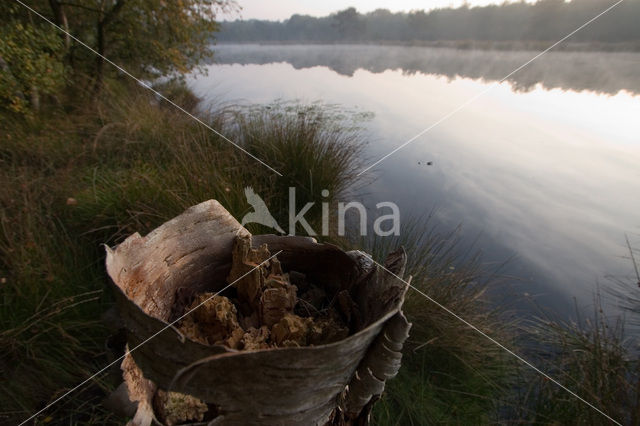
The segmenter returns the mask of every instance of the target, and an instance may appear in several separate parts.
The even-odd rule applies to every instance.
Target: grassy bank
[[[1,121],[0,172],[0,309],[0,424],[16,424],[121,355],[124,341],[109,319],[111,296],[105,289],[104,251],[100,244],[116,244],[135,231],[144,234],[193,205],[211,198],[219,200],[237,219],[249,211],[243,189],[250,185],[265,201],[280,224],[288,223],[288,187],[295,186],[298,207],[315,200],[317,208],[305,216],[319,230],[321,189],[329,189],[329,202],[336,202],[358,183],[354,173],[361,169],[363,138],[357,127],[359,118],[334,108],[283,104],[241,109],[230,107],[198,112],[205,121],[283,174],[282,178],[179,111],[139,87],[120,80],[110,80],[97,100],[79,91],[30,117],[7,116]],[[507,354],[432,302],[410,290],[405,309],[413,327],[399,376],[390,382],[374,413],[375,424],[482,424],[499,422],[544,424],[578,418],[586,424],[603,424],[601,419],[581,403],[524,368],[520,369]],[[457,230],[438,230],[428,221],[404,221],[400,238],[353,241],[331,238],[333,242],[371,252],[378,259],[401,244],[409,254],[408,272],[415,287],[508,346],[522,350],[513,332],[524,330],[505,311],[487,303],[485,290],[496,283],[496,271],[485,271],[473,248],[459,246]],[[604,328],[603,322],[587,328],[542,321],[525,331],[545,347],[536,361],[606,412],[617,416],[634,407],[634,369],[619,333]],[[107,412],[99,403],[121,380],[117,365],[41,415],[37,424],[121,424],[125,421]],[[158,89],[190,111],[197,111],[198,99],[182,85],[171,81]],[[250,225],[252,233],[266,231]]]
[[[360,244],[379,259],[401,244],[408,252],[407,276],[412,276],[411,285],[432,300],[412,289],[408,291],[404,309],[413,326],[403,354],[403,364],[398,377],[390,382],[380,403],[374,408],[375,424],[382,425],[459,424],[487,424],[499,421],[499,409],[508,398],[516,366],[505,352],[446,311],[444,307],[510,347],[513,343],[513,332],[519,323],[502,307],[491,306],[485,295],[488,288],[502,285],[498,269],[489,270],[483,265],[481,257],[473,247],[462,247],[459,241],[460,228],[452,230],[440,229],[429,217],[405,220],[400,237],[385,239],[371,238]]]
[[[284,174],[283,179],[174,108],[156,100],[149,92],[123,81],[111,81],[97,102],[88,98],[64,108],[54,106],[35,117],[2,120],[3,143],[0,149],[0,213],[1,345],[0,423],[23,419],[118,356],[123,346],[101,318],[111,305],[111,296],[105,293],[104,251],[100,244],[114,245],[133,232],[145,233],[194,204],[214,197],[239,219],[250,209],[244,198],[244,187],[251,186],[270,205],[275,216],[286,224],[288,187],[296,185],[299,205],[320,197],[320,188],[329,189],[332,197],[344,192],[353,175],[362,143],[354,127],[336,125],[340,119],[321,107],[276,106],[247,112],[228,108],[202,114],[208,123]],[[98,403],[119,381],[117,365],[110,372],[48,411],[40,420],[59,423],[114,422]],[[160,88],[166,95],[192,110],[198,101],[181,85],[172,83]],[[311,212],[310,219],[319,217],[319,212]]]

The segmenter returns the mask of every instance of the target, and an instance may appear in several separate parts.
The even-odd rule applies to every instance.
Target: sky
[[[395,12],[421,9],[426,10],[450,6],[457,7],[463,4],[465,0],[335,0],[268,0],[236,0],[242,8],[239,15],[236,13],[223,16],[224,20],[248,19],[285,20],[293,14],[298,14],[316,16],[325,16],[331,13],[351,7],[355,7],[360,12],[367,12],[382,8]],[[494,3],[502,3],[502,1],[488,0],[467,0],[468,4],[472,6],[483,5]]]

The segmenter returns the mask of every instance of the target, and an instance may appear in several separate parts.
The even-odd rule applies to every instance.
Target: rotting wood
[[[162,329],[204,294],[213,294],[224,286],[227,278],[238,277],[252,268],[232,263],[235,240],[250,242],[234,249],[260,253],[250,264],[257,265],[267,252],[274,253],[280,250],[278,266],[257,281],[221,295],[230,302],[244,291],[246,306],[236,306],[236,326],[230,306],[221,298],[214,303],[215,330],[242,330],[243,334],[216,341],[190,338],[176,327],[170,327],[133,352],[131,358],[151,383],[159,389],[189,395],[215,409],[214,424],[290,424],[295,425],[366,424],[371,407],[382,391],[385,380],[395,375],[400,364],[400,354],[409,326],[401,312],[406,285],[370,262],[364,253],[345,252],[334,246],[302,237],[257,236],[252,237],[217,201],[209,201],[193,207],[144,237],[134,234],[114,249],[107,248],[107,270],[113,282],[120,313],[128,335],[128,347],[134,347]],[[324,328],[316,311],[319,301],[332,300],[336,314],[347,326],[330,336],[323,335],[323,330],[337,330],[336,323]],[[401,249],[389,257],[385,265],[397,275],[402,275],[406,257]],[[298,303],[287,304],[291,293],[265,290],[296,288]],[[361,371],[371,371],[371,378],[364,380]],[[321,319],[328,323],[338,320],[329,315]],[[150,404],[143,398],[138,410]],[[314,289],[309,283],[324,285]],[[218,305],[227,307],[215,312]]]
[[[292,271],[297,285],[291,284],[289,274],[284,273],[277,258],[272,259],[267,243],[253,249],[250,236],[238,236],[235,241],[232,253],[232,264],[227,283],[235,283],[235,296],[232,301],[227,297],[206,292],[197,296],[183,312],[195,311],[178,323],[177,329],[187,337],[200,343],[224,345],[232,349],[245,350],[245,340],[254,350],[257,337],[260,348],[305,346],[326,344],[343,339],[349,335],[351,315],[354,304],[348,291],[342,290],[330,301],[322,286],[309,282],[303,273]]]

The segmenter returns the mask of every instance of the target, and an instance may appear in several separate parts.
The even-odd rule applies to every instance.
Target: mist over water
[[[625,234],[640,241],[640,98],[637,72],[640,54],[623,53],[561,52],[544,56],[503,83],[496,82],[534,56],[536,52],[500,52],[384,46],[271,46],[225,45],[216,47],[216,63],[208,68],[208,76],[190,76],[190,85],[208,102],[268,103],[275,100],[330,103],[373,113],[373,118],[365,125],[370,141],[366,152],[372,163],[481,92],[490,91],[368,172],[375,179],[361,191],[369,206],[382,201],[395,201],[406,219],[435,212],[436,223],[444,230],[463,224],[463,244],[475,243],[489,266],[515,256],[504,272],[519,278],[513,289],[520,295],[527,293],[542,306],[570,316],[575,296],[582,307],[590,303],[597,282],[605,282],[607,274],[621,277],[633,274],[631,264],[626,257]]]
[[[360,68],[378,74],[388,70],[400,70],[407,75],[418,73],[440,75],[452,78],[462,77],[483,80],[489,82],[501,80],[537,55],[538,51],[508,51],[464,50],[448,48],[366,45],[266,45],[248,44],[234,45],[223,44],[216,46],[214,64],[267,64],[283,62],[290,64],[296,69],[324,66],[342,75],[351,76]],[[550,51],[506,79],[517,91],[530,91],[538,84],[547,89],[560,88],[566,90],[588,90],[612,95],[622,90],[640,94],[640,52],[602,52]]]

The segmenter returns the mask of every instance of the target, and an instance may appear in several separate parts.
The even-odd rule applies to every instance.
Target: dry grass
[[[353,174],[355,155],[362,143],[354,129],[341,131],[319,106],[312,110],[298,105],[287,111],[276,109],[254,118],[247,111],[226,109],[202,115],[215,128],[254,151],[264,154],[288,176],[277,181],[273,173],[183,114],[157,100],[138,87],[112,81],[98,102],[87,101],[68,110],[53,106],[45,118],[2,122],[3,143],[0,149],[0,275],[0,344],[3,348],[0,359],[0,423],[13,423],[26,417],[118,356],[122,347],[100,318],[112,303],[106,288],[101,243],[116,244],[133,232],[146,233],[188,207],[208,199],[217,199],[239,219],[249,209],[242,189],[250,185],[268,202],[286,199],[280,188],[296,185],[305,176],[312,174],[337,198],[344,187],[341,179]],[[117,366],[113,370],[45,413],[38,420],[69,424],[112,424],[117,421],[101,409],[98,401],[120,381]],[[195,107],[195,99],[179,85],[169,84],[162,89],[169,98],[178,100],[187,107]],[[313,162],[289,162],[287,157],[298,148],[314,156]],[[295,129],[295,141],[279,137]],[[314,124],[303,125],[298,109]],[[306,197],[320,199],[319,192],[309,191]],[[243,139],[257,136],[260,144]]]

